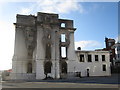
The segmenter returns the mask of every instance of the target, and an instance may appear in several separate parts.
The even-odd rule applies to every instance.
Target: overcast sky
[[[74,27],[78,29],[75,32],[75,47],[76,49],[79,45],[82,49],[83,50],[92,50],[97,49],[104,48],[104,41],[105,37],[112,38],[117,40],[118,34],[118,3],[116,2],[79,2],[80,0],[58,0],[56,1],[54,0],[54,2],[50,0],[39,0],[39,2],[32,2],[34,1],[28,2],[23,2],[19,0],[18,1],[20,2],[15,2],[15,0],[12,1],[14,2],[0,2],[0,47],[0,70],[3,69],[7,69],[11,68],[13,54],[14,52],[14,43],[15,31],[13,23],[17,22],[16,21],[16,14],[22,14],[27,15],[31,14],[35,15],[38,13],[36,12],[41,12],[54,13],[59,14],[59,18],[68,19],[74,20]],[[82,1],[86,1],[85,0],[82,0]],[[89,1],[90,0],[86,0],[87,1]],[[113,0],[116,1],[118,0]],[[94,1],[96,0],[92,0]],[[104,0],[100,0],[102,1]]]

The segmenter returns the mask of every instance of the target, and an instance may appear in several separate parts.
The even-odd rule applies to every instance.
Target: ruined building
[[[105,42],[106,48],[102,49],[110,52],[110,61],[113,66],[113,60],[117,59],[116,58],[115,52],[115,48],[112,48],[113,45],[115,45],[115,39],[107,38],[105,38]]]
[[[15,38],[15,43],[14,54],[12,62],[12,68],[11,79],[18,80],[16,79],[20,79],[24,80],[27,79],[31,80],[38,79],[43,79],[47,77],[50,77],[55,79],[60,78],[67,78],[83,76],[106,76],[110,75],[110,71],[109,52],[107,51],[83,51],[79,50],[75,51],[74,46],[74,31],[77,29],[73,27],[73,20],[60,19],[58,18],[58,14],[44,13],[38,12],[37,16],[29,15],[17,15],[16,19],[17,17],[16,23],[14,23],[16,29]]]

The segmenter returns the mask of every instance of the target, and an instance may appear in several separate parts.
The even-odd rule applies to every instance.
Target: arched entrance
[[[61,78],[67,78],[67,65],[66,61],[62,61],[61,64]]]
[[[52,63],[51,61],[47,61],[46,63],[45,61],[44,68],[44,73],[46,76],[47,79],[47,74],[50,73],[51,73],[51,69]]]
[[[63,73],[67,73],[67,63],[65,61],[61,63],[61,72]]]
[[[27,73],[32,73],[32,63],[30,61],[27,65]]]

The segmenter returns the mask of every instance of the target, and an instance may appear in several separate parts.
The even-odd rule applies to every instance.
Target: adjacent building
[[[48,77],[55,78],[53,79],[66,78],[82,77],[89,76],[107,76],[111,75],[110,70],[109,52],[107,51],[88,51],[76,50],[75,52],[74,45],[74,33],[76,29],[73,25],[73,20],[61,19],[59,19],[58,14],[46,13],[37,12],[37,16],[31,15],[17,15],[17,20],[15,24],[14,22],[15,28],[15,42],[14,55],[12,61],[12,68],[11,79],[16,80],[27,80],[44,79]]]
[[[117,67],[118,71],[120,68],[120,43],[118,41],[116,44],[111,47],[114,49],[116,49],[116,59],[114,61],[114,65],[116,69]],[[119,69],[118,69],[118,68],[119,68]]]
[[[112,66],[114,63],[115,58],[116,60],[115,48],[112,48],[113,45],[115,45],[115,39],[107,38],[105,38],[105,43],[106,47],[102,50],[109,51],[110,53],[110,61]]]

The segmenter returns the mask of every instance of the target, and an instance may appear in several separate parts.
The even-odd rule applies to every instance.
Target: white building
[[[76,61],[77,59],[76,66],[76,70],[79,72],[81,72],[82,76],[86,76],[86,72],[88,68],[89,70],[90,77],[91,76],[109,76],[110,74],[110,64],[109,57],[110,59],[108,51],[76,51]]]
[[[74,46],[74,31],[76,30],[73,26],[73,20],[60,19],[58,18],[58,14],[42,13],[38,12],[37,16],[27,15],[17,15],[17,20],[15,24],[16,29],[15,38],[15,43],[14,54],[12,62],[12,70],[11,79],[18,80],[18,79],[23,80],[30,79],[28,80],[37,79],[43,79],[47,77],[48,75],[51,77],[56,79],[61,78],[67,78],[76,77],[76,74],[80,74],[79,76],[107,76],[111,75],[110,71],[109,52],[105,51],[75,51]]]

